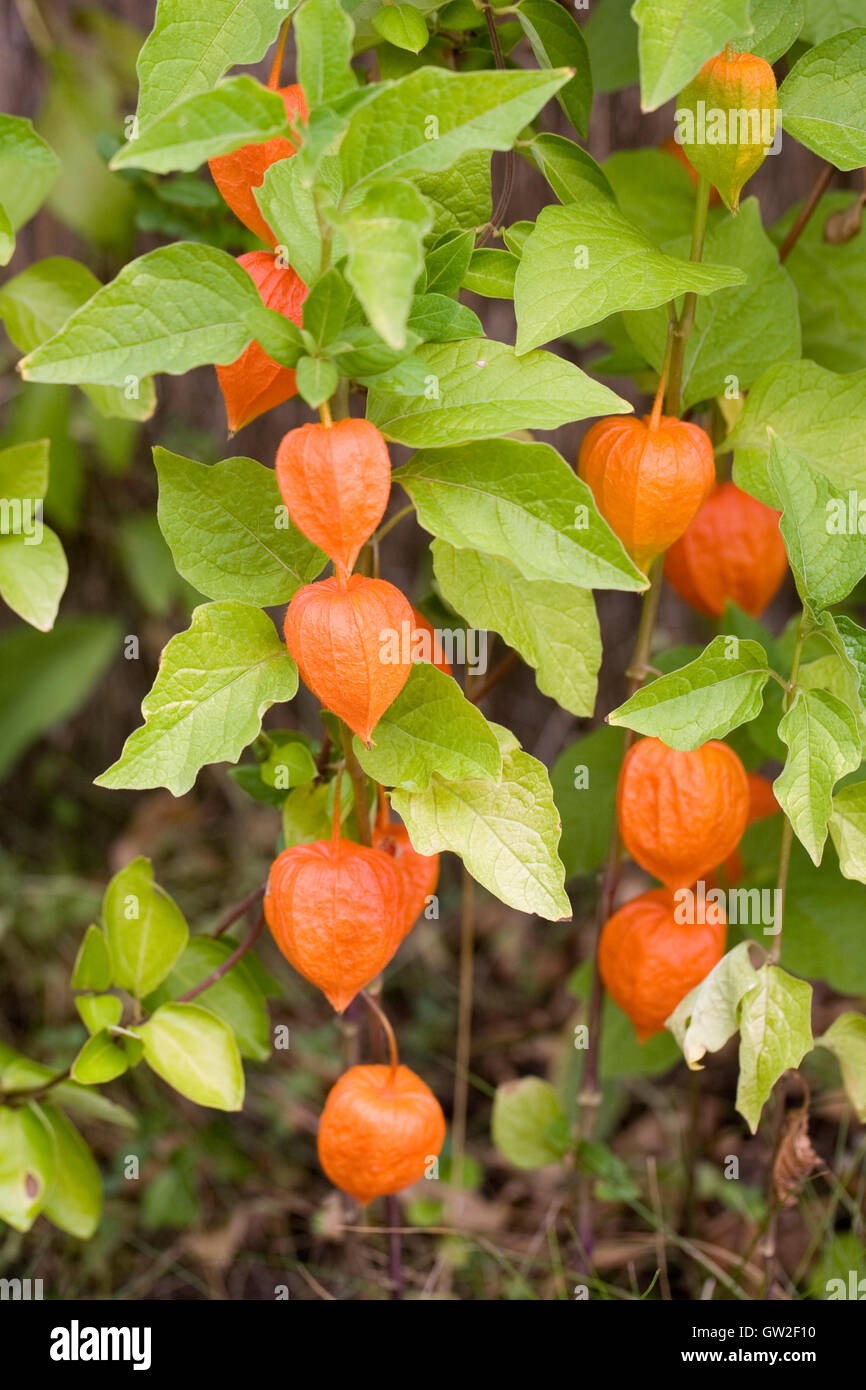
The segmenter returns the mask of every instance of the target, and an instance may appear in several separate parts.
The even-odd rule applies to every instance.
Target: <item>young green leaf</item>
[[[246,959],[242,959],[225,974],[196,997],[196,1002],[227,1024],[234,1034],[241,1056],[262,1062],[270,1055],[269,1023],[266,1003],[262,992],[248,968]],[[146,1008],[152,1010],[199,985],[216,970],[223,966],[236,948],[235,943],[203,937],[194,937],[156,992],[147,999]]]
[[[745,32],[731,41],[735,51],[753,54],[762,57],[769,63],[774,63],[789,50],[799,36],[805,21],[805,0],[750,0],[750,16],[753,28],[751,33]]]
[[[339,379],[337,369],[331,360],[327,358],[303,356],[298,362],[296,372],[296,380],[298,392],[306,403],[315,410],[336,392]]]
[[[235,361],[254,336],[246,319],[261,308],[261,300],[250,276],[228,253],[202,244],[179,242],[153,251],[128,263],[117,276],[74,313],[57,334],[20,361],[19,370],[26,381],[97,382],[120,386],[157,372],[180,374],[206,362],[225,364]]]
[[[116,995],[108,994],[98,995],[89,994],[85,995],[77,995],[74,1000],[76,1008],[89,1033],[93,1035],[104,1029],[114,1028],[120,1021],[123,1009],[122,1002]]]
[[[653,111],[677,94],[696,74],[704,63],[721,50],[733,35],[752,31],[748,0],[714,0],[709,7],[704,0],[636,0],[631,11],[640,29],[639,46],[641,104],[643,111]]]
[[[246,144],[257,143],[279,136],[289,137],[290,130],[282,97],[248,76],[227,78],[214,90],[188,97],[155,118],[113,156],[109,167],[113,169],[139,168],[158,173],[194,170],[210,159],[233,151]]]
[[[425,258],[426,290],[441,295],[454,295],[459,291],[473,254],[475,239],[475,231],[455,231],[436,242]]]
[[[418,54],[429,42],[429,32],[425,21],[420,11],[411,4],[398,4],[386,3],[372,16],[372,24],[378,35],[387,42],[402,50]]]
[[[213,599],[244,601],[264,607],[288,602],[299,587],[313,581],[326,564],[325,556],[303,536],[286,515],[273,470],[253,460],[238,456],[208,466],[156,447],[153,455],[159,481],[158,519],[178,571],[195,589]]]
[[[807,459],[771,431],[768,474],[783,509],[780,526],[800,596],[811,608],[818,610],[843,601],[866,571],[866,535],[859,531],[859,517],[856,512],[851,526],[848,492],[841,493],[824,474],[812,467]]]
[[[820,863],[833,805],[832,794],[837,780],[860,767],[862,752],[861,735],[854,712],[833,694],[822,690],[799,691],[779,724],[779,734],[790,751],[783,771],[774,783],[774,791],[796,834],[816,865]]]
[[[601,662],[601,640],[592,592],[571,585],[526,579],[511,562],[467,548],[459,549],[439,539],[432,546],[434,569],[443,598],[475,629],[492,629],[535,670],[538,688],[576,716],[591,716],[595,706],[598,670]]]
[[[857,1117],[862,1123],[866,1121],[866,1016],[848,1011],[836,1017],[828,1030],[815,1040],[815,1044],[832,1052],[839,1062],[846,1092]]]
[[[520,0],[517,9],[517,19],[528,39],[536,60],[540,68],[572,67],[575,75],[557,92],[557,100],[568,119],[578,132],[586,139],[588,131],[593,89],[588,50],[583,34],[571,13],[554,0]]]
[[[40,631],[48,631],[53,627],[61,597],[66,587],[68,568],[61,541],[42,520],[42,501],[47,490],[49,441],[45,439],[0,450],[0,498],[2,502],[2,526],[0,530],[0,596],[13,611]]]
[[[605,587],[640,591],[647,581],[626,556],[622,546],[598,514],[590,490],[550,445],[497,438],[456,448],[421,451],[393,475],[415,503],[420,526],[454,546],[479,550],[509,561],[529,580],[549,580],[582,588]]]
[[[515,308],[518,324],[517,350],[520,354],[621,310],[652,308],[688,291],[702,295],[743,283],[746,277],[739,267],[699,264],[664,254],[603,195],[589,190],[580,203],[544,207],[526,244],[515,279]]]
[[[696,660],[677,670],[653,680],[608,716],[608,722],[662,739],[669,747],[682,751],[694,750],[708,740],[724,738],[731,730],[756,718],[762,707],[762,694],[770,675],[764,650],[757,642],[720,635],[714,639]]]
[[[821,157],[843,170],[859,169],[866,161],[866,28],[858,27],[835,35],[804,53],[790,70],[779,91],[779,105],[784,114],[784,130]]]
[[[513,298],[515,278],[519,262],[519,258],[509,251],[495,248],[481,248],[473,252],[469,266],[463,278],[462,287],[474,293],[487,297],[507,299]],[[557,0],[550,0],[555,5]]]
[[[55,1180],[44,1206],[44,1215],[57,1227],[80,1240],[90,1239],[97,1228],[102,1210],[102,1183],[98,1167],[89,1148],[75,1127],[55,1105],[40,1105],[41,1117],[51,1132],[56,1150],[57,1159]]]
[[[16,1108],[0,1106],[0,1218],[18,1231],[28,1231],[42,1209],[56,1179],[57,1159],[53,1134],[41,1118],[37,1107],[29,1105]]]
[[[702,1070],[701,1060],[706,1054],[719,1051],[738,1030],[740,1005],[746,994],[760,983],[760,976],[749,959],[750,942],[744,941],[727,953],[698,986],[683,999],[666,1022],[666,1026],[676,1039],[691,1070]]]
[[[29,119],[0,112],[0,206],[5,214],[8,233],[13,234],[30,219],[42,203],[58,176],[60,165],[56,154],[49,145],[34,129]],[[11,257],[11,250],[4,263]]]
[[[196,0],[160,0],[153,29],[139,53],[137,66],[139,81],[138,121],[142,127],[174,104],[196,94],[209,91],[231,66],[256,64],[276,39],[280,25],[296,6],[295,0],[285,5],[276,6],[273,0],[209,0],[205,8]]]
[[[184,949],[188,939],[188,928],[182,913],[169,895],[154,882],[151,862],[139,856],[113,877],[105,890],[102,913],[111,964],[112,983],[127,990],[139,999],[150,993],[167,974]]]
[[[563,1109],[555,1090],[549,1083],[537,1077],[527,1076],[503,1083],[496,1088],[492,1112],[492,1132],[493,1142],[507,1161],[519,1169],[533,1169],[561,1161],[568,1147],[568,1130]]]
[[[160,1006],[148,1021],[135,1030],[143,1043],[145,1060],[154,1072],[180,1093],[198,1104],[225,1111],[236,1111],[242,1108],[244,1096],[244,1078],[241,1058],[234,1035],[228,1025],[209,1010],[193,1003],[167,1003]]]
[[[460,856],[471,876],[510,907],[555,921],[571,917],[571,906],[563,888],[564,869],[556,853],[561,827],[545,767],[527,754],[516,748],[504,753],[501,781],[467,779],[447,782],[434,773],[428,790],[419,792],[397,789],[392,795],[392,804],[407,826],[413,846],[423,855],[448,850]]]
[[[304,331],[310,335],[316,348],[326,348],[339,337],[343,328],[351,302],[351,290],[346,280],[339,270],[332,267],[317,281],[304,302],[303,313]]]
[[[101,991],[107,990],[111,983],[111,970],[107,944],[104,935],[98,926],[91,924],[87,929],[76,958],[71,981],[72,989],[83,989]]]
[[[411,183],[399,179],[368,185],[359,201],[346,212],[333,214],[333,220],[343,233],[348,250],[347,278],[365,311],[372,326],[390,347],[403,348],[406,344],[406,327],[415,285],[423,265],[422,241],[432,226],[432,213],[428,203]]]
[[[84,1085],[104,1084],[120,1076],[129,1068],[130,1062],[124,1050],[122,1037],[105,1028],[88,1039],[73,1062],[71,1070],[72,1079]]]
[[[411,791],[426,791],[434,774],[453,782],[465,779],[499,779],[502,767],[502,760],[496,736],[479,710],[465,698],[455,680],[426,661],[416,662],[402,691],[377,724],[370,749],[359,738],[354,739],[356,756],[369,776],[387,786],[399,786]]]
[[[419,191],[431,204],[434,210],[434,232],[438,237],[448,231],[461,230],[474,231],[488,222],[492,209],[490,167],[490,152],[473,149],[460,156],[446,169],[416,176],[413,180]]]
[[[253,605],[227,600],[196,607],[189,630],[174,636],[164,650],[155,683],[141,706],[146,723],[128,737],[119,760],[96,780],[100,786],[137,788],[165,786],[178,797],[190,789],[202,765],[214,762],[236,762],[244,748],[259,734],[263,712],[276,702],[291,700],[298,687],[298,672],[268,616]]]
[[[614,194],[606,176],[594,159],[580,146],[560,135],[542,131],[532,139],[525,150],[526,157],[532,161],[544,176],[557,198],[564,204],[580,200],[587,192],[599,194],[614,203]]]
[[[829,823],[830,834],[839,858],[839,868],[844,877],[866,883],[866,782],[856,782],[841,789],[834,795]]]
[[[253,190],[258,205],[287,261],[307,285],[313,286],[319,277],[322,263],[322,241],[313,192],[305,181],[303,167],[298,158],[278,160],[267,170],[262,186]],[[321,163],[316,182],[329,188],[335,196],[339,190],[339,176],[334,170],[334,159],[329,157]],[[337,262],[346,253],[342,236],[336,232],[332,244],[332,257]]]
[[[811,1026],[811,985],[788,974],[777,966],[766,964],[760,969],[758,981],[742,1000],[740,1006],[740,1029],[739,1072],[736,1107],[746,1120],[752,1134],[756,1132],[763,1107],[777,1081],[786,1070],[796,1068],[813,1045]]]
[[[350,66],[353,49],[354,24],[346,10],[337,0],[304,0],[294,21],[297,55],[298,79],[310,107],[336,100],[357,88],[357,79]]]

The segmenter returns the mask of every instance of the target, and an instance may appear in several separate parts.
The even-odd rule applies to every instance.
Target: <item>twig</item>
[[[252,929],[231,955],[204,979],[173,1002],[180,1003],[190,1002],[226,975],[229,971],[251,948],[264,928],[265,922],[264,914],[260,913]]]
[[[451,1188],[457,1192],[459,1209],[459,1195],[462,1190],[468,1099],[468,1089],[471,1054],[471,1031],[473,1000],[475,913],[474,880],[464,866],[462,873],[458,1023],[453,1101],[451,1159]]]
[[[505,161],[502,187],[489,221],[482,230],[476,241],[477,247],[483,247],[502,223],[509,206],[513,187],[515,159],[513,147],[505,152]],[[505,64],[490,3],[484,0],[483,10],[496,68],[504,71]]]
[[[784,262],[794,247],[813,214],[821,197],[829,185],[836,171],[832,164],[826,163],[822,169],[789,231],[783,241],[779,249],[778,257],[780,264]]]
[[[518,652],[511,650],[485,678],[472,687],[471,692],[467,694],[467,699],[472,703],[476,704],[487,695],[490,691],[519,660]]]
[[[694,325],[697,301],[697,293],[691,292],[685,296],[681,315],[673,327],[672,346],[667,387],[667,411],[670,416],[680,416],[681,394],[685,349]],[[711,187],[708,179],[701,174],[697,184],[690,258],[691,262],[699,262],[702,258]]]
[[[263,884],[258,887],[228,913],[209,934],[213,939],[221,936],[230,926],[247,912],[264,894],[267,886]]]

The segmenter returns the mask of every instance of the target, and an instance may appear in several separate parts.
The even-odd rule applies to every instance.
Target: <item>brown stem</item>
[[[477,703],[486,696],[489,692],[517,662],[519,658],[517,652],[511,650],[486,677],[472,687],[471,692],[467,692],[467,699],[472,703]]]
[[[369,1008],[375,1015],[387,1041],[389,1051],[390,1071],[388,1085],[392,1084],[399,1066],[399,1054],[395,1034],[391,1024],[379,1003],[367,989],[361,989],[359,994]]]
[[[58,1085],[71,1079],[71,1067],[65,1071],[35,1086],[18,1088],[5,1092],[0,1089],[0,1095],[5,1105],[6,1101],[23,1099],[32,1100],[37,1099]]]
[[[404,1286],[402,1264],[402,1247],[401,1224],[402,1218],[399,1199],[396,1195],[389,1195],[386,1199],[387,1222],[389,1229],[388,1237],[389,1245],[389,1275],[391,1287],[390,1297],[392,1301],[402,1301],[404,1292]]]
[[[346,725],[341,723],[341,738],[347,767],[352,781],[354,804],[360,844],[370,847],[372,839],[367,798],[367,781],[366,776],[359,764],[352,745],[352,733]]]
[[[226,975],[230,970],[251,948],[261,933],[265,925],[265,918],[263,912],[258,917],[252,929],[231,955],[203,980],[179,997],[173,1002],[180,1003],[189,1002],[198,996]]]
[[[227,914],[210,933],[211,938],[216,938],[222,935],[230,926],[247,912],[264,894],[267,886],[263,884],[253,891]]]
[[[780,263],[784,263],[812,216],[821,197],[829,185],[836,171],[832,164],[826,163],[822,169],[789,231],[780,246],[778,256]]]
[[[455,1080],[453,1093],[451,1187],[459,1197],[462,1187],[468,1101],[469,1074],[471,1058],[471,1034],[473,999],[475,912],[474,880],[464,866],[462,878],[458,1026],[455,1066]]]

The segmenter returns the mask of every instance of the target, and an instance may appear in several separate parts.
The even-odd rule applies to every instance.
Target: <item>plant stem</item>
[[[352,783],[354,804],[360,844],[370,847],[372,839],[367,798],[367,781],[366,776],[359,764],[352,745],[352,734],[348,727],[341,722],[341,738],[347,767]]]
[[[203,980],[179,997],[173,1002],[180,1003],[190,1002],[226,975],[229,971],[252,947],[265,926],[265,916],[261,913],[250,931],[234,952]]]
[[[18,1088],[5,1092],[0,1089],[0,1095],[4,1104],[10,1100],[20,1100],[25,1098],[29,1101],[40,1097],[56,1086],[71,1079],[71,1067],[65,1071],[35,1086]]]
[[[415,509],[413,504],[410,504],[400,509],[384,522],[372,538],[373,543],[379,544],[390,531],[406,517],[414,512]]]
[[[387,1222],[389,1229],[388,1239],[389,1245],[389,1275],[391,1286],[390,1297],[392,1301],[403,1301],[404,1287],[402,1264],[402,1241],[401,1226],[402,1218],[399,1199],[396,1195],[389,1195],[386,1199]]]
[[[453,1104],[451,1157],[451,1188],[457,1195],[459,1212],[459,1195],[462,1191],[468,1100],[468,1090],[471,1055],[471,1031],[473,1000],[475,917],[474,879],[464,867],[462,873],[458,1024]]]
[[[784,263],[812,216],[821,197],[829,185],[836,171],[832,164],[825,163],[795,220],[780,247],[778,255],[780,263]]]
[[[515,158],[513,147],[505,152],[505,160],[503,182],[496,204],[491,214],[490,220],[482,230],[476,241],[477,247],[483,247],[497,230],[504,218],[509,206],[513,187]],[[482,6],[495,63],[496,69],[503,70],[505,65],[491,5],[485,0]]]
[[[696,293],[692,292],[685,295],[682,312],[673,329],[673,335],[667,393],[667,411],[670,416],[680,415],[683,368],[686,344],[694,326],[697,298]],[[702,258],[711,189],[709,181],[701,174],[696,191],[690,261],[699,262]]]
[[[230,926],[247,912],[264,894],[267,886],[263,884],[258,887],[228,913],[209,934],[213,939],[222,935]]]
[[[512,649],[485,678],[473,686],[467,697],[471,703],[476,704],[487,695],[490,691],[517,662],[519,658],[517,652]]]

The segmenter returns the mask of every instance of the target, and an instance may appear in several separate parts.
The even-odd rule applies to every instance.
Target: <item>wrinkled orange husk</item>
[[[283,367],[268,356],[259,343],[253,341],[235,362],[226,366],[215,366],[219,384],[225,401],[229,431],[234,433],[268,410],[281,404],[296,394],[296,379],[294,370]],[[251,252],[236,258],[253,279],[265,306],[288,317],[299,328],[302,324],[303,304],[307,294],[307,287],[292,268],[279,266],[270,252]]]
[[[276,239],[261,213],[252,190],[260,187],[267,171],[273,164],[294,154],[298,146],[285,137],[276,137],[257,144],[250,144],[209,161],[210,172],[225,202],[243,224],[272,247],[276,245]],[[296,128],[307,120],[308,112],[304,94],[299,84],[279,89],[290,122]]]
[[[750,825],[780,811],[779,805],[774,793],[772,783],[760,774],[746,773],[749,791],[749,808],[747,824]],[[723,863],[721,873],[710,872],[706,877],[707,888],[722,886],[726,888],[736,885],[743,876],[743,864],[739,851],[735,850]]]
[[[402,690],[412,668],[411,660],[403,661],[402,623],[412,624],[412,608],[401,592],[386,581],[352,575],[344,586],[336,577],[312,583],[295,592],[285,618],[285,638],[289,652],[297,664],[303,680],[319,700],[368,744],[377,722]]]
[[[680,539],[672,545],[665,558],[665,576],[678,595],[688,604],[707,617],[721,617],[729,600],[751,616],[758,617],[777,593],[787,571],[787,555],[779,527],[779,513],[741,490],[730,480],[716,487]]]
[[[439,855],[424,856],[414,849],[405,826],[395,822],[388,822],[376,828],[373,837],[373,845],[392,856],[402,882],[404,906],[404,936],[409,932],[435,893],[439,872]]]
[[[360,549],[381,521],[387,504],[391,482],[390,458],[383,436],[373,424],[363,418],[347,418],[329,425],[309,423],[288,432],[281,441],[276,457],[277,482],[291,518],[308,539],[321,548],[344,574],[352,569]]]
[[[446,1131],[443,1111],[429,1087],[406,1066],[367,1065],[351,1067],[330,1090],[320,1122],[318,1136],[318,1152],[322,1168],[331,1182],[363,1206],[378,1196],[395,1194],[421,1179],[442,1148]]]
[[[694,751],[674,751],[656,738],[643,738],[627,752],[620,773],[617,795],[617,812],[624,845],[636,862],[672,889],[691,885],[734,852],[741,838],[749,813],[749,785],[741,760],[729,746],[719,741],[709,741]]]
[[[710,492],[715,480],[713,447],[708,435],[697,425],[662,416],[657,429],[651,429],[650,416],[639,419],[616,416],[597,421],[588,431],[581,444],[578,465],[579,476],[590,486],[598,509],[636,564],[646,573],[653,560],[681,536]]]
[[[648,891],[626,903],[604,924],[599,947],[599,968],[605,987],[613,1000],[630,1017],[641,1044],[664,1028],[665,1022],[683,998],[703,980],[725,954],[726,928],[721,907],[708,903],[705,914],[713,921],[688,923],[677,922],[674,915],[677,905],[671,891],[661,889]]]
[[[360,990],[374,979],[392,958],[403,936],[403,888],[393,859],[379,850],[367,848],[346,840],[292,846],[281,853],[271,867],[264,907],[267,923],[281,952],[301,975],[322,990],[336,1011],[341,1013]]]
[[[734,140],[727,139],[723,142],[708,139],[706,130],[703,141],[690,142],[684,126],[683,152],[694,167],[708,179],[730,209],[736,213],[742,188],[764,162],[769,146],[763,142],[763,133],[773,140],[773,122],[778,102],[776,82],[772,67],[765,59],[749,53],[723,52],[707,61],[677,99],[677,110],[697,112],[699,102],[703,102],[708,121],[713,111],[726,112],[725,133],[735,135]],[[746,113],[744,118],[737,117],[737,131],[730,132],[727,114],[732,111]],[[698,124],[695,120],[694,135],[698,134]]]

